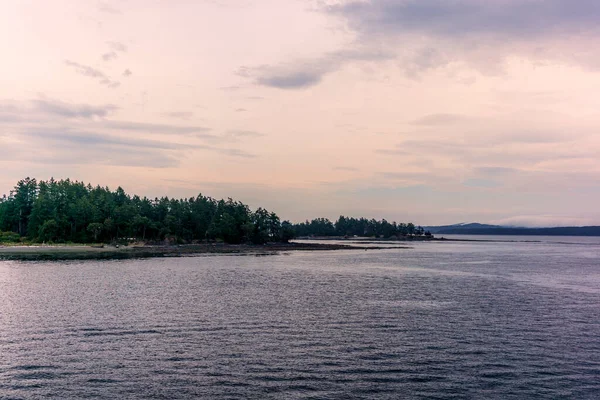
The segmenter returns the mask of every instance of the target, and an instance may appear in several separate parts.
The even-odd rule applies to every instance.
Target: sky
[[[320,217],[335,219],[341,214],[430,225],[472,222],[533,226],[600,225],[600,112],[600,2],[593,0],[110,0],[0,0],[0,193],[8,193],[20,178],[69,178],[151,197],[189,197],[201,194],[218,198],[232,197],[255,208],[262,206],[293,222]]]

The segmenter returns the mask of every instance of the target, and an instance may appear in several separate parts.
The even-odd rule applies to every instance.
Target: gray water
[[[572,238],[548,241],[501,243],[415,243],[411,249],[290,253],[270,256],[214,256],[98,262],[0,262],[0,399],[89,398],[325,399],[472,398],[476,399],[547,398],[600,399],[600,243]]]

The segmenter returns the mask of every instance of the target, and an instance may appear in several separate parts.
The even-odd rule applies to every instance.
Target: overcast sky
[[[231,196],[254,207],[263,206],[294,222],[321,216],[333,219],[342,214],[413,222],[424,225],[475,221],[536,226],[600,224],[600,49],[600,3],[596,0],[382,0],[361,1],[295,0],[132,0],[123,1],[0,0],[0,193],[7,193],[21,177],[69,178],[149,196],[191,197],[200,193],[218,198]]]

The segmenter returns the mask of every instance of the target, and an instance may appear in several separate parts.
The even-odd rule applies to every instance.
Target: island
[[[151,199],[128,194],[120,187],[113,191],[107,187],[95,186],[67,179],[46,181],[27,178],[18,182],[10,193],[0,198],[0,259],[70,259],[175,256],[203,253],[256,254],[280,251],[303,250],[333,250],[346,249],[361,250],[381,248],[386,246],[365,246],[334,243],[290,243],[293,238],[326,238],[335,239],[368,238],[401,241],[434,239],[430,232],[412,223],[398,223],[381,220],[340,216],[334,223],[325,217],[299,223],[281,221],[278,215],[261,207],[253,211],[248,205],[230,198],[218,200],[200,194],[194,197],[179,199],[164,197]]]

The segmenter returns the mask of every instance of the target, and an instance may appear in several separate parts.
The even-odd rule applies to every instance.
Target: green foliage
[[[0,243],[18,243],[20,240],[20,236],[18,233],[12,232],[1,232],[0,230]]]
[[[47,242],[56,241],[58,238],[59,226],[57,222],[53,219],[44,222],[42,226],[39,229],[39,233],[38,237],[40,241]]]
[[[120,187],[113,191],[99,186],[93,187],[77,181],[63,180],[38,181],[28,178],[19,182],[11,193],[0,198],[0,230],[11,231],[11,238],[27,235],[33,241],[54,241],[80,243],[103,241],[127,242],[133,239],[179,243],[207,240],[215,240],[230,243],[263,243],[280,240],[281,224],[277,215],[261,208],[253,213],[247,205],[230,199],[219,201],[200,195],[186,199],[157,198],[153,200],[129,195]]]
[[[28,220],[33,208],[33,204],[37,195],[37,183],[35,179],[26,178],[26,179],[19,181],[7,198],[5,195],[0,202],[0,231],[6,230],[15,232],[21,235],[25,235],[28,230]]]
[[[294,227],[289,221],[283,221],[281,225],[280,234],[280,236],[281,242],[286,243],[295,238],[296,234]]]
[[[424,229],[411,223],[400,223],[361,218],[357,219],[342,216],[334,223],[324,217],[294,225],[287,221],[282,222],[276,214],[259,207],[254,213],[246,204],[230,199],[218,200],[200,195],[186,199],[170,199],[166,197],[151,199],[128,195],[120,186],[114,191],[99,186],[93,187],[77,181],[61,180],[38,181],[27,178],[19,181],[9,195],[0,197],[0,231],[13,232],[8,234],[3,233],[1,241],[17,241],[26,234],[33,241],[54,241],[80,243],[143,240],[176,243],[210,240],[235,244],[251,242],[257,244],[279,241],[287,242],[297,236],[367,236],[371,237],[420,236],[425,234]]]
[[[336,236],[337,234],[336,230],[333,224],[329,219],[325,218],[316,218],[309,222],[308,220],[304,223],[296,224],[294,227],[297,236]]]
[[[379,237],[388,238],[392,237],[413,236],[421,236],[425,234],[423,227],[417,227],[412,223],[407,224],[403,223],[389,222],[384,219],[380,220],[362,218],[358,219],[344,216],[340,216],[334,224],[326,218],[319,218],[292,226],[296,236],[350,236]]]
[[[95,222],[94,223],[90,223],[87,228],[87,231],[93,235],[94,237],[94,242],[96,242],[98,238],[98,237],[104,228],[104,224]]]

